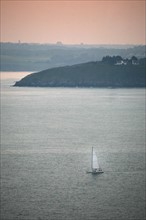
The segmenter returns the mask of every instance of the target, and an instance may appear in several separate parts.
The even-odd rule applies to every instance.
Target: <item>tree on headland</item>
[[[137,57],[133,56],[132,55],[131,59],[124,59],[120,56],[111,56],[113,57],[109,56],[106,56],[102,58],[102,62],[109,64],[116,65],[117,64],[122,65],[123,64],[125,65],[130,64],[134,64],[132,65],[137,64],[139,63],[139,62]]]
[[[121,56],[112,56],[114,57],[108,56],[106,56],[102,58],[102,62],[110,64],[116,64],[117,62],[121,62],[123,60]]]
[[[131,59],[131,63],[134,64],[138,64],[138,58],[134,56],[132,56]]]

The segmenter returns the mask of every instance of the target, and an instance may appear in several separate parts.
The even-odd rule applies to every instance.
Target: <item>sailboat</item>
[[[87,171],[87,173],[98,174],[104,173],[103,172],[98,162],[96,154],[93,147],[92,147],[91,162],[91,171]]]

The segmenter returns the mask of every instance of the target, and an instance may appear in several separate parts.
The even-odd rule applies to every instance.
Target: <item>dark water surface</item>
[[[8,220],[104,220],[145,220],[145,215],[145,89],[128,89],[58,88],[27,88],[11,87],[15,80],[27,73],[2,73],[1,90],[1,138],[1,184],[2,188],[1,205],[1,220]],[[90,169],[91,147],[94,146],[99,160],[105,174],[98,175],[86,174],[86,170]]]

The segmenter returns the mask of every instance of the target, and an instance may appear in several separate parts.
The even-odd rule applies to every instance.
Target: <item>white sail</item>
[[[96,170],[95,169],[99,170],[100,168],[97,158],[96,154],[93,148],[92,149],[92,170]]]

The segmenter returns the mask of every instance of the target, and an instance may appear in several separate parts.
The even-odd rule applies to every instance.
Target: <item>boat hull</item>
[[[86,173],[87,173],[96,174],[94,175],[105,173],[102,171],[95,171],[97,172],[93,171],[86,171]]]

